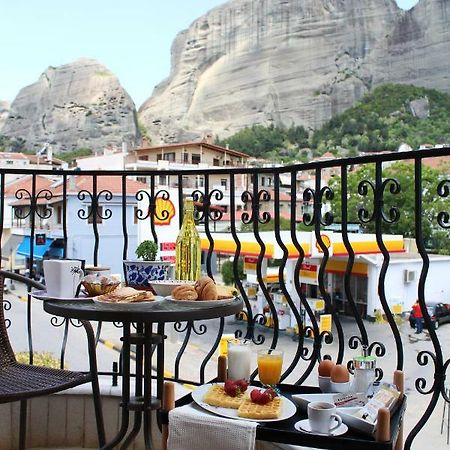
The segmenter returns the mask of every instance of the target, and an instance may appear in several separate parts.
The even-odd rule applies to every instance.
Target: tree
[[[415,176],[413,163],[399,162],[387,167],[383,170],[382,178],[386,183],[383,195],[383,210],[389,221],[396,216],[395,207],[398,212],[398,219],[390,223],[382,222],[382,232],[386,234],[400,234],[406,237],[416,237],[415,220]],[[442,172],[422,165],[422,205],[423,209],[421,223],[425,242],[434,243],[433,250],[442,253],[450,254],[450,245],[447,234],[437,223],[438,213],[449,209],[448,200],[437,195],[437,188],[443,177]],[[373,212],[373,191],[369,184],[375,185],[375,164],[366,164],[358,170],[348,174],[347,183],[347,222],[361,222],[357,213],[366,210],[369,218]],[[330,187],[333,191],[335,196],[331,203],[334,218],[334,222],[341,222],[341,182],[340,177],[334,177],[330,183]],[[375,233],[375,219],[367,223],[363,223],[363,228],[366,232]],[[368,189],[367,195],[362,195],[357,191],[365,185]],[[447,235],[447,239],[443,239],[443,234]]]
[[[223,282],[227,285],[234,285],[236,280],[235,279],[233,268],[233,262],[227,259],[222,265],[221,271]],[[241,281],[245,278],[244,267],[244,263],[242,258],[239,258],[238,263],[238,276]]]

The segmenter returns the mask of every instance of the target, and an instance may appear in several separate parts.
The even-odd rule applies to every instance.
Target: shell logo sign
[[[175,207],[173,203],[170,199],[157,198],[155,203],[155,207],[154,224],[163,226],[166,225],[170,225],[172,219],[175,215]]]
[[[331,245],[331,240],[329,236],[325,234],[321,234],[320,237],[325,247],[329,249]],[[316,247],[318,251],[318,252],[323,253],[322,249],[319,244],[320,243],[316,242]]]

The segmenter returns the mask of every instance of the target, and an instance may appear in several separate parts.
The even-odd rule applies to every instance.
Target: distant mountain
[[[0,130],[3,125],[9,113],[10,107],[10,106],[9,102],[5,101],[0,101]]]
[[[297,125],[317,129],[333,117],[345,111],[377,86],[387,83],[413,84],[446,92],[450,91],[450,0],[421,0],[412,10],[404,11],[392,0],[232,0],[212,10],[176,36],[172,46],[172,65],[170,77],[156,87],[152,95],[141,107],[139,113],[141,121],[155,141],[181,141],[203,136],[211,132],[223,139],[252,124],[283,126]]]
[[[48,141],[56,152],[69,151],[80,148],[88,148],[92,150],[101,150],[109,144],[120,146],[124,142],[133,145],[139,137],[135,107],[131,98],[120,84],[118,78],[104,66],[94,60],[83,58],[72,63],[56,67],[49,67],[39,78],[37,82],[22,89],[12,103],[8,112],[6,107],[2,118],[2,110],[0,105],[0,134],[12,142],[19,141],[26,150],[40,149]]]

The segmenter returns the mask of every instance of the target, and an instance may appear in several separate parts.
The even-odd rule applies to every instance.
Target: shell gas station
[[[252,307],[253,313],[266,315],[266,323],[270,325],[272,319],[268,305],[257,278],[257,261],[262,251],[261,277],[272,298],[277,311],[280,329],[295,328],[296,322],[284,295],[280,288],[279,267],[285,251],[288,257],[283,272],[284,283],[291,299],[298,306],[300,313],[304,313],[295,285],[295,267],[300,255],[292,240],[290,231],[281,231],[280,235],[284,250],[277,242],[274,232],[265,231],[258,233],[265,249],[260,247],[253,233],[237,233],[240,244],[240,255],[243,259],[246,278],[243,283]],[[386,300],[393,313],[398,314],[409,311],[417,296],[419,275],[422,269],[423,262],[415,247],[414,242],[399,235],[386,235],[381,237],[389,255],[389,264],[384,284]],[[382,314],[382,306],[378,294],[378,282],[384,257],[378,245],[375,234],[365,234],[354,232],[347,235],[355,256],[350,279],[350,289],[360,316],[372,320]],[[331,328],[331,321],[324,316],[325,306],[318,285],[318,273],[324,255],[316,239],[315,232],[296,231],[296,240],[305,253],[299,274],[301,288],[323,329]],[[344,277],[348,261],[348,253],[339,231],[321,231],[321,240],[328,250],[329,257],[325,266],[324,285],[338,314],[353,314],[345,294]],[[450,271],[450,255],[428,255],[429,265],[425,286],[425,300],[450,303],[450,283],[443,283]],[[164,260],[174,260],[175,242],[179,229],[178,215],[175,206],[171,214],[155,224],[160,246],[159,256]],[[215,261],[235,257],[237,245],[230,232],[212,232],[213,246],[213,271],[221,271]],[[138,221],[138,240],[153,238],[147,221]],[[209,251],[210,243],[205,233],[200,231],[203,254]],[[172,204],[176,204],[177,193],[173,191]],[[305,315],[304,323],[308,324],[309,316]],[[145,210],[145,203],[139,206]]]
[[[417,286],[423,260],[414,248],[410,252],[411,242],[400,235],[383,235],[382,239],[390,258],[385,284],[385,295],[392,312],[397,315],[409,311],[417,296]],[[384,259],[374,234],[349,233],[348,237],[355,256],[350,279],[350,288],[360,316],[373,321],[382,308],[378,295],[378,282],[382,264]],[[301,287],[323,330],[331,328],[331,315],[325,314],[325,305],[318,286],[318,273],[324,255],[313,232],[297,232],[296,237],[304,253],[304,259],[299,272]],[[330,231],[321,231],[321,238],[328,250],[329,258],[325,266],[324,285],[338,314],[352,314],[345,294],[344,277],[348,261],[348,253],[343,241],[341,233]],[[284,255],[283,248],[277,243],[273,232],[260,232],[260,239],[264,242],[263,259],[261,270],[262,278],[273,300],[277,311],[280,329],[295,328],[296,322],[279,284],[279,264]],[[266,315],[266,325],[271,323],[270,311],[257,279],[257,261],[262,249],[252,233],[239,233],[240,247],[240,255],[244,260],[244,271],[247,277],[243,283],[252,306],[253,313]],[[450,256],[430,255],[430,265],[426,286],[426,297],[447,302],[450,297],[450,287],[442,284],[442,279],[450,268]],[[283,276],[287,291],[303,315],[305,311],[300,306],[300,298],[294,285],[295,267],[300,254],[296,247],[292,242],[290,231],[282,231],[280,235],[287,255]],[[238,246],[230,233],[213,233],[215,254],[234,256]],[[202,234],[202,250],[206,252],[209,248],[209,240]],[[304,324],[308,324],[309,316],[305,315]]]

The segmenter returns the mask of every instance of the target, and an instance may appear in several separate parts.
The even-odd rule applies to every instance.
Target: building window
[[[148,155],[142,155],[141,157],[140,155],[138,159],[142,161],[148,161],[149,159]]]
[[[174,162],[175,162],[175,152],[170,152],[172,153],[166,153],[163,155],[163,159],[167,161]]]
[[[265,177],[261,177],[261,186],[265,186],[266,185],[265,182],[266,184]]]
[[[214,158],[213,161],[213,166],[219,166],[220,164],[220,162],[218,158]]]
[[[201,155],[199,154],[192,154],[192,164],[200,164],[201,160]]]
[[[163,155],[161,154],[157,154],[157,161],[159,161],[163,159]]]
[[[143,176],[145,177],[139,176],[141,177],[136,177],[136,180],[142,183],[147,184],[147,177]]]
[[[56,223],[58,224],[62,224],[62,207],[60,206],[59,205],[56,209]]]
[[[183,161],[184,163],[188,163],[189,161],[189,155],[186,151],[183,155]]]
[[[100,205],[97,209],[97,213],[96,222],[97,224],[101,224],[102,223],[102,219],[103,207],[101,206]],[[88,222],[89,224],[93,224],[94,222],[94,215],[92,212],[92,207],[90,206],[88,206]]]
[[[196,177],[196,188],[200,188],[204,187],[204,178],[202,177]]]
[[[229,180],[225,179],[221,179],[221,186],[225,187],[226,190],[227,187],[227,181]]]
[[[159,178],[159,184],[161,185],[165,185],[163,186],[167,185],[167,177],[168,179],[167,175],[160,175]]]

